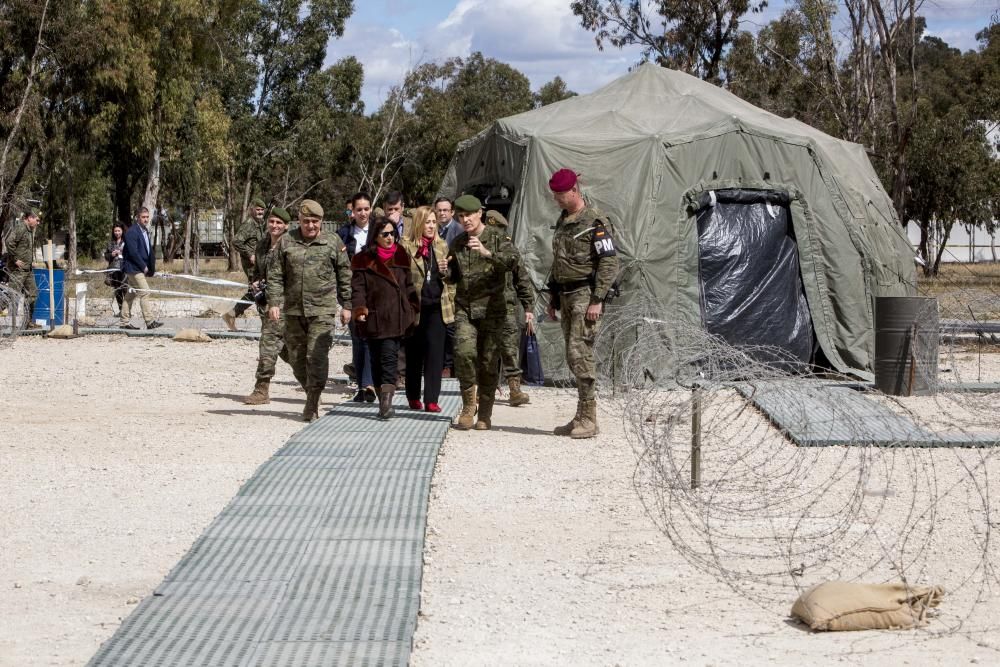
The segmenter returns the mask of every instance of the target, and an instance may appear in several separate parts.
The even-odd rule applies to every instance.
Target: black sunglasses
[[[387,237],[391,237],[394,235],[393,232],[389,231],[385,231],[380,233],[380,236],[384,238]]]

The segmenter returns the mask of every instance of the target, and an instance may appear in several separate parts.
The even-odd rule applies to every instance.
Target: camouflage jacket
[[[277,256],[281,243],[281,239],[272,249],[270,235],[266,234],[257,244],[255,250],[255,262],[251,279],[252,282],[262,280],[266,280],[268,276],[268,266]]]
[[[618,273],[619,262],[611,235],[612,227],[609,219],[596,208],[588,207],[570,217],[564,210],[558,221],[552,238],[553,256],[550,285],[554,289],[569,286],[570,292],[581,288],[581,283],[590,281],[591,303],[603,302]]]
[[[343,308],[351,309],[351,269],[345,246],[336,234],[322,231],[311,241],[304,241],[298,228],[286,233],[281,239],[267,268],[267,281],[266,295],[268,306],[280,306],[284,315],[312,317],[336,312],[338,301]]]
[[[257,222],[254,218],[248,217],[240,226],[237,230],[233,242],[233,248],[239,254],[245,269],[249,266],[251,256],[254,255],[257,245],[262,238],[267,238],[266,223]]]
[[[487,258],[468,248],[469,234],[465,231],[457,237],[449,248],[449,273],[443,277],[445,282],[457,286],[455,299],[456,311],[464,311],[470,319],[480,319],[486,317],[505,317],[507,309],[505,296],[506,274],[512,270],[520,260],[520,255],[504,231],[494,226],[485,226],[479,237],[480,242],[493,254]]]
[[[11,272],[22,270],[17,267],[15,262],[19,260],[27,265],[26,271],[30,270],[34,258],[35,244],[35,231],[28,228],[24,220],[18,219],[12,224],[5,241],[6,247],[6,269]]]

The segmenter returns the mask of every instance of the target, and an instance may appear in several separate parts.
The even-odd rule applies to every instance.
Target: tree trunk
[[[191,239],[193,219],[194,207],[192,206],[188,213],[185,221],[184,236],[183,265],[183,273],[188,274],[191,272]]]
[[[152,153],[150,158],[147,176],[147,181],[144,193],[143,202],[142,206],[146,208],[150,211],[151,216],[155,216],[157,212],[158,195],[160,186],[161,148],[158,143]]]
[[[242,205],[238,212],[234,212],[233,219],[233,224],[228,231],[227,242],[229,250],[228,267],[228,271],[235,271],[238,267],[238,253],[233,251],[233,242],[236,226],[240,223],[243,212],[247,211],[249,206],[252,189],[252,177],[253,173],[252,168],[248,167],[245,181],[243,191]]]
[[[115,163],[113,170],[114,192],[114,201],[118,221],[123,224],[126,228],[130,227],[132,223],[131,200],[132,189],[126,164],[124,158],[119,158]]]
[[[67,168],[66,189],[67,222],[68,232],[67,246],[68,260],[68,270],[71,272],[76,270],[78,264],[77,259],[78,246],[76,217],[75,198],[74,181],[72,168]]]
[[[193,247],[194,252],[193,271],[193,275],[200,275],[200,252],[201,240],[200,235],[197,231],[197,207],[193,206],[192,216],[193,222],[192,226],[195,228]]]

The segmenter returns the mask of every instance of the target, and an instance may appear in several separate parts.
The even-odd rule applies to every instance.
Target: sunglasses
[[[384,238],[392,237],[393,236],[393,232],[389,231],[385,231],[380,233],[380,236]]]

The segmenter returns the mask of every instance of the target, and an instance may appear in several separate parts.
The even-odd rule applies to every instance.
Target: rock
[[[91,579],[86,576],[81,576],[76,582],[76,586],[87,586],[91,583]]]

